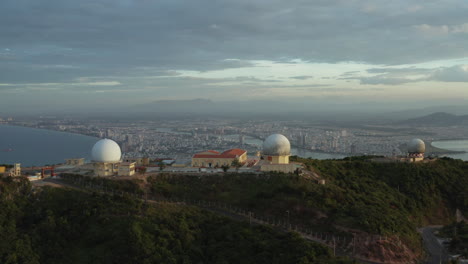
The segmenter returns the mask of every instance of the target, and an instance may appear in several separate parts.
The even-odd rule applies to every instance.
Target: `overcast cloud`
[[[448,89],[454,93],[454,98],[468,97],[468,92],[464,87],[468,81],[468,2],[464,0],[400,0],[392,1],[370,0],[300,0],[294,1],[274,0],[198,1],[164,0],[156,1],[142,0],[1,0],[0,7],[0,97],[4,99],[0,110],[10,109],[20,101],[29,104],[40,98],[49,104],[58,100],[64,103],[86,104],[97,101],[95,93],[107,95],[99,97],[102,105],[121,100],[129,104],[147,102],[158,99],[191,98],[229,99],[250,100],[253,94],[259,99],[313,97],[348,96],[363,97],[364,101],[383,100],[381,94],[387,94],[394,100],[419,91],[420,85],[424,85],[431,97]],[[368,92],[370,85],[377,87],[378,99]]]

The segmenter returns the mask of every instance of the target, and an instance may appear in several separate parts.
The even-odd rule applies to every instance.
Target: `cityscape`
[[[337,125],[295,120],[246,120],[214,118],[210,119],[192,119],[151,121],[139,120],[122,120],[117,123],[103,120],[89,120],[45,117],[37,119],[11,120],[3,122],[10,124],[73,133],[114,140],[120,144],[125,157],[131,158],[142,157],[164,158],[178,160],[183,163],[188,163],[193,154],[208,149],[224,150],[232,148],[243,148],[252,154],[261,150],[262,141],[269,135],[275,133],[281,133],[288,137],[293,148],[293,155],[304,156],[339,158],[347,156],[367,155],[384,156],[397,156],[405,153],[404,145],[412,138],[419,137],[429,143],[440,140],[459,139],[464,139],[468,132],[468,126],[454,126],[449,129],[437,126],[421,126],[414,124],[383,124],[353,125],[343,124]],[[445,150],[445,152],[434,152],[434,155],[453,153],[458,151]]]

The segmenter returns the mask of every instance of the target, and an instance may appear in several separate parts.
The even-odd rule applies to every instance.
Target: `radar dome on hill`
[[[425,144],[423,140],[416,138],[414,139],[412,139],[408,144],[408,153],[424,153],[425,151]]]
[[[92,149],[92,157],[93,161],[98,162],[108,163],[115,162],[119,162],[121,158],[121,150],[119,146],[115,141],[108,139],[102,139],[97,142]]]
[[[286,156],[290,155],[290,143],[288,139],[283,135],[279,134],[273,134],[266,138],[263,144],[263,153],[264,155],[277,156]]]

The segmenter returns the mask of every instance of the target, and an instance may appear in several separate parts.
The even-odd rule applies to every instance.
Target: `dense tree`
[[[369,161],[372,157],[360,157],[341,160],[329,160],[295,159],[316,171],[326,179],[327,185],[320,185],[309,179],[294,175],[278,174],[260,175],[246,175],[228,174],[222,177],[212,176],[208,177],[176,176],[168,178],[149,178],[153,193],[166,196],[182,197],[199,200],[210,200],[226,203],[279,219],[284,219],[285,211],[289,211],[293,222],[320,231],[341,232],[334,227],[346,227],[383,235],[398,235],[415,248],[421,248],[420,237],[416,231],[418,226],[434,223],[439,224],[450,222],[453,217],[453,211],[457,208],[468,214],[468,164],[460,160],[442,159],[427,163],[381,163]]]
[[[371,161],[374,157],[366,156],[348,158],[341,160],[316,160],[293,157],[292,160],[301,162],[327,180],[325,185],[320,185],[308,178],[290,174],[272,173],[263,175],[251,174],[230,174],[195,177],[191,175],[162,175],[148,178],[150,193],[161,198],[180,198],[220,202],[243,208],[258,214],[284,221],[288,210],[293,224],[299,224],[313,230],[339,233],[347,235],[345,230],[350,228],[383,235],[397,235],[415,250],[421,250],[420,236],[416,231],[417,227],[429,224],[446,224],[452,222],[455,209],[459,209],[468,216],[468,164],[462,161],[445,158],[425,163],[382,163]],[[136,181],[117,181],[70,175],[71,178],[105,185],[111,188],[136,193],[141,192],[141,183]]]
[[[0,182],[0,247],[0,263],[16,264],[23,263],[37,264],[42,263],[52,264],[59,263],[220,263],[350,263],[349,261],[336,259],[331,256],[330,250],[320,245],[308,242],[294,234],[280,233],[269,228],[260,226],[250,226],[246,223],[233,221],[206,211],[189,206],[175,205],[148,204],[133,198],[46,187],[32,191],[29,182],[23,178],[1,177]],[[120,183],[115,186],[121,188],[128,188],[128,183]]]
[[[240,162],[238,158],[236,158],[232,161],[231,166],[232,166],[236,168],[236,171],[238,171],[240,167],[244,166],[242,165],[244,164]]]

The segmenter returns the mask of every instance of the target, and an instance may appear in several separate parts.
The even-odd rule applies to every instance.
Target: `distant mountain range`
[[[191,100],[160,100],[149,103],[134,106],[132,110],[145,112],[148,111],[153,112],[151,111],[164,112],[191,112],[206,111],[216,106],[214,102],[210,100],[206,99],[195,99]]]
[[[468,115],[457,115],[451,114],[444,112],[437,112],[429,115],[424,116],[415,118],[408,119],[403,121],[399,121],[398,124],[407,125],[414,125],[437,126],[468,126]]]
[[[151,120],[159,118],[197,118],[201,117],[242,118],[256,118],[270,120],[305,120],[324,124],[341,125],[379,124],[383,125],[398,124],[439,126],[468,125],[467,116],[463,116],[468,112],[468,105],[454,105],[408,109],[405,105],[382,105],[375,102],[364,102],[340,99],[326,100],[320,97],[306,97],[294,100],[285,98],[264,100],[257,99],[253,97],[245,101],[234,97],[218,101],[204,98],[181,100],[159,100],[136,104],[119,104],[105,105],[97,104],[92,106],[77,108],[54,105],[32,113],[31,109],[23,108],[15,116],[33,116],[37,114],[57,116],[71,116],[75,115],[87,118],[112,118],[116,120],[137,118]],[[2,113],[0,107],[0,116],[12,116],[9,112]],[[429,113],[435,113],[428,116]]]

